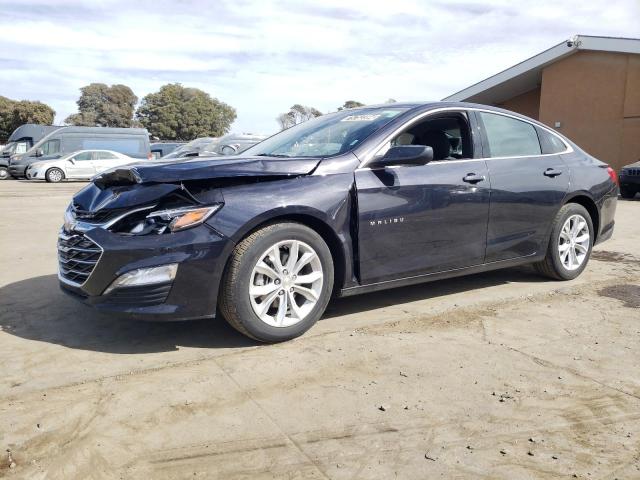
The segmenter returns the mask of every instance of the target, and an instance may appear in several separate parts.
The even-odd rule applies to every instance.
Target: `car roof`
[[[494,106],[467,102],[443,101],[417,101],[415,102],[399,102],[369,105],[347,109],[350,111],[355,111],[369,109],[377,109],[404,108],[410,110],[416,109],[439,108],[454,107],[463,109],[468,108],[484,109],[499,112],[507,113],[524,117],[523,115]]]
[[[106,149],[81,149],[83,150],[78,150],[62,155],[65,157],[75,155],[80,153],[89,152],[105,152],[112,153],[118,155],[126,155],[119,152]]]

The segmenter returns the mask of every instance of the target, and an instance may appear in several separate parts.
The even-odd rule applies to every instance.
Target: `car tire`
[[[634,190],[629,189],[621,186],[620,190],[620,194],[623,199],[633,199],[635,196],[637,192]]]
[[[7,167],[1,166],[0,167],[0,180],[6,180],[11,178],[11,176]]]
[[[49,169],[48,169],[45,174],[45,178],[47,182],[52,183],[57,183],[62,181],[65,177],[64,173],[61,169],[54,167]]]
[[[563,206],[555,216],[545,258],[534,265],[537,271],[544,276],[557,280],[571,280],[579,276],[586,267],[592,250],[594,238],[594,231],[591,217],[583,206],[575,203],[570,203]],[[585,241],[585,234],[589,234]]]
[[[324,312],[331,296],[334,280],[334,268],[332,255],[326,243],[317,232],[299,223],[285,222],[270,224],[250,234],[236,245],[227,264],[222,280],[218,303],[220,311],[229,324],[248,337],[266,343],[273,343],[289,340],[301,335],[314,325]],[[291,257],[290,253],[295,251],[296,257]]]

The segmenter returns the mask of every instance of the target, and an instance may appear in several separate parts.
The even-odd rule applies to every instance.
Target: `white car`
[[[26,179],[41,179],[50,182],[59,182],[65,179],[89,179],[97,174],[109,169],[123,165],[139,161],[141,160],[113,151],[107,150],[81,150],[65,155],[61,158],[36,162],[28,166],[26,170]]]

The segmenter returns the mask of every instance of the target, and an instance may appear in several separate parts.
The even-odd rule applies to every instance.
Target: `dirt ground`
[[[594,479],[640,479],[640,201],[619,201],[614,238],[596,248],[588,268],[578,280],[552,283],[535,275],[529,268],[518,268],[333,301],[325,317],[301,339],[273,346],[256,345],[231,329],[222,320],[167,324],[120,322],[81,306],[58,291],[55,244],[64,208],[81,183],[54,185],[21,181],[0,181],[0,477],[37,479],[168,478],[497,479],[585,478]]]

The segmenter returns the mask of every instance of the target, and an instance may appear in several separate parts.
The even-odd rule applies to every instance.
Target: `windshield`
[[[408,108],[394,107],[387,108],[368,108],[353,110],[346,110],[316,118],[294,126],[275,135],[248,149],[243,153],[253,156],[298,157],[318,157],[335,155],[351,151],[367,137],[382,127],[398,115],[408,110]]]

